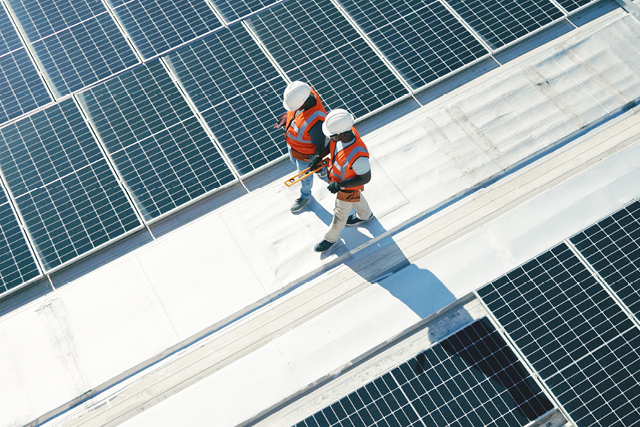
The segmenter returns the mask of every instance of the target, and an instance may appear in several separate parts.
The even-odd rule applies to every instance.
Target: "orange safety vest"
[[[330,148],[331,159],[328,166],[328,176],[330,181],[342,182],[358,176],[352,168],[353,163],[360,157],[369,157],[369,153],[367,148],[356,129],[352,126],[351,130],[355,136],[355,142],[342,150],[336,153],[336,142],[331,139]],[[346,190],[363,190],[363,186],[357,187],[347,187]]]
[[[311,88],[311,92],[316,98],[316,103],[314,107],[304,111],[297,110],[287,112],[285,135],[287,144],[294,150],[306,156],[315,154],[316,150],[316,146],[311,141],[311,137],[308,132],[319,120],[324,121],[327,114],[318,94]]]

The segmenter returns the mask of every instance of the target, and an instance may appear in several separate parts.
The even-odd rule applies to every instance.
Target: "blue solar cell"
[[[79,95],[100,136],[145,218],[150,220],[235,179],[231,171],[159,61],[154,62],[107,81]]]
[[[0,123],[16,118],[25,113],[52,101],[50,95],[38,74],[32,61],[25,49],[22,48],[10,53],[0,56]]]
[[[488,55],[487,51],[457,19],[437,0],[420,0],[416,1],[400,0],[365,1],[341,0],[342,4],[350,15],[411,85],[415,90],[481,57]]]
[[[235,0],[231,1],[227,0],[212,0],[212,1],[227,23],[232,22],[271,5],[282,0]]]
[[[135,0],[124,3],[114,9],[133,42],[144,58],[150,58],[222,26],[212,9],[205,0],[194,1],[190,0]]]
[[[564,15],[551,1],[516,0],[448,0],[448,2],[459,15],[488,43],[491,48],[499,48],[518,39],[555,20],[562,19]]]
[[[281,97],[286,84],[277,71],[244,28],[237,24],[169,55],[167,60],[184,86],[186,91],[204,118],[235,167],[242,175],[283,156],[286,152],[286,144],[281,131],[272,128],[276,120],[283,112]]]
[[[8,4],[14,12],[17,18],[24,30],[29,40],[33,42],[80,23],[102,13],[106,13],[106,8],[100,0],[7,0]]]
[[[571,12],[592,3],[596,2],[598,0],[557,0],[557,1],[567,12]]]
[[[262,42],[291,80],[303,80],[316,89],[322,98],[327,109],[340,107],[348,109],[357,117],[373,111],[407,94],[407,90],[373,50],[329,0],[316,0],[305,2],[298,0],[290,0],[246,20],[254,29]]]
[[[0,187],[0,294],[21,284],[39,276],[40,272],[30,251],[17,219],[12,210],[7,197],[1,185]]]
[[[0,56],[17,49],[23,47],[17,32],[4,8],[0,7]]]
[[[109,15],[105,13],[74,26],[33,44],[36,53],[53,83],[54,87],[61,96],[75,91],[112,75],[136,64],[138,60],[115,23]]]
[[[73,101],[69,99],[8,126],[0,130],[0,166],[35,245],[36,251],[46,270],[51,269],[135,228],[140,225],[133,209],[107,163],[90,131]]]

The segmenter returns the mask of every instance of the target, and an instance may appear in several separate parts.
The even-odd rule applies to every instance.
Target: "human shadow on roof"
[[[363,248],[359,250],[352,256],[345,259],[344,265],[369,282],[375,283],[385,289],[423,319],[452,303],[456,301],[456,297],[433,272],[421,268],[410,262],[401,249],[390,235],[384,237],[387,231],[378,220],[375,218],[359,226],[346,228],[341,235],[341,239],[345,241],[364,242]],[[333,253],[339,256],[349,251],[348,247],[341,243]],[[379,236],[383,237],[367,245],[367,243]]]

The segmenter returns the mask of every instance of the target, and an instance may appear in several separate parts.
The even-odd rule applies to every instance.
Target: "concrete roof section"
[[[640,196],[640,116],[636,105],[640,99],[640,22],[617,8],[381,127],[371,120],[363,137],[371,152],[373,180],[364,192],[377,218],[366,226],[345,229],[340,245],[324,256],[312,251],[331,221],[334,198],[316,178],[311,209],[294,216],[288,210],[299,189],[284,187],[285,174],[195,218],[188,212],[163,224],[128,243],[137,246],[96,267],[90,262],[52,278],[55,290],[0,317],[0,399],[4,402],[0,425],[17,426],[46,422],[46,426],[99,425],[153,426],[198,425],[232,426],[260,421],[262,425],[288,425],[313,412],[313,405],[286,406],[292,397],[300,396],[418,326],[431,321],[479,287]]]

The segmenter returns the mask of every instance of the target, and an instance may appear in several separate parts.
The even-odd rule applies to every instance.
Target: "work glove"
[[[311,171],[315,170],[318,166],[320,166],[322,159],[319,155],[313,155],[310,157],[310,161],[309,166]]]
[[[339,182],[331,182],[328,187],[327,187],[330,192],[334,194],[338,192],[342,189]]]

